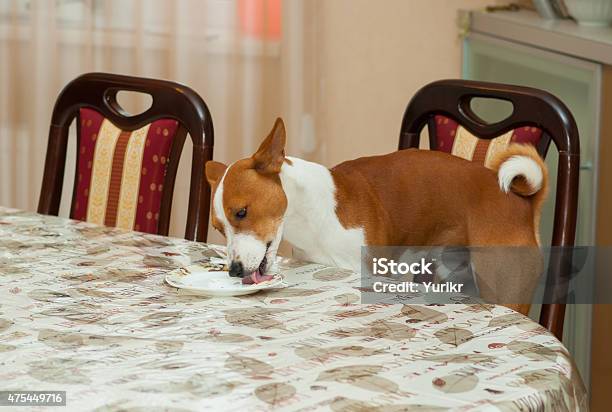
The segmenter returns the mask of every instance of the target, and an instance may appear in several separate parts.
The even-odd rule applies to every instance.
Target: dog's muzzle
[[[268,260],[266,255],[271,244],[271,241],[266,246],[266,253],[260,263],[257,269],[249,273],[245,273],[243,262],[234,260],[230,263],[229,274],[232,277],[238,277],[243,279],[241,283],[247,284],[258,283],[269,280],[273,277],[265,274],[266,272]]]

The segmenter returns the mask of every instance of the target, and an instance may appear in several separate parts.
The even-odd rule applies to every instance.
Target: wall
[[[330,166],[345,160],[365,155],[386,153],[396,149],[400,124],[404,109],[411,96],[422,86],[434,80],[459,76],[461,65],[461,44],[457,20],[458,9],[475,8],[502,2],[493,0],[387,0],[380,2],[365,0],[317,0],[315,10],[316,26],[313,30],[315,48],[314,79],[316,133],[317,149],[308,156]]]

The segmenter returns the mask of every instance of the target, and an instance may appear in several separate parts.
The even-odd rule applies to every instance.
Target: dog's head
[[[285,157],[284,151],[286,136],[283,120],[278,118],[273,128],[254,155],[249,158],[242,159],[228,166],[218,162],[210,161],[206,163],[206,177],[212,188],[212,225],[226,237],[228,256],[230,260],[230,275],[244,278],[245,283],[258,283],[274,262],[282,234],[283,219],[287,206],[287,200],[279,176]]]

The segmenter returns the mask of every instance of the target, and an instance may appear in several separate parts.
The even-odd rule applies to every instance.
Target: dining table
[[[176,269],[222,255],[223,248],[177,238],[135,232],[9,208],[0,208],[0,391],[66,391],[65,405],[51,410],[90,411],[408,411],[565,411],[588,410],[587,392],[570,354],[560,341],[538,323],[503,306],[484,304],[364,304],[360,295],[361,278],[358,272],[282,257],[277,262],[288,286],[238,297],[208,297],[187,293],[166,283],[165,276]],[[50,410],[38,405],[28,410]]]

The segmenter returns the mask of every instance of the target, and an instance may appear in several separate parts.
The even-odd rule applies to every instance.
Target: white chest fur
[[[288,202],[284,223],[283,238],[296,248],[296,257],[309,261],[360,271],[360,259],[361,247],[365,245],[364,229],[345,229],[340,222],[336,213],[335,185],[329,170],[321,165],[296,158],[288,158],[292,164],[285,163],[282,168],[280,176]]]

